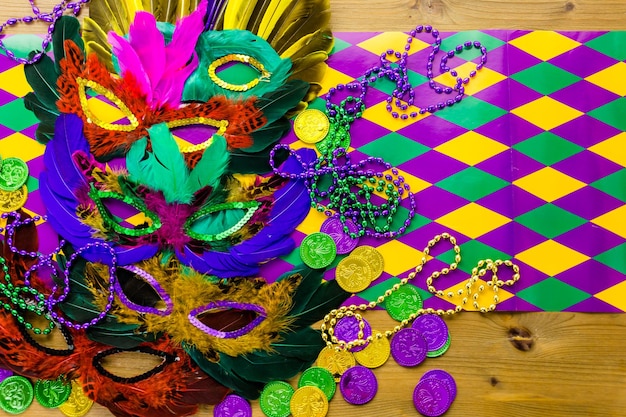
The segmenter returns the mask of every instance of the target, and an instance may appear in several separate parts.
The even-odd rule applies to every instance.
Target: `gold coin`
[[[391,350],[389,341],[384,335],[379,338],[375,337],[363,350],[354,353],[355,360],[361,365],[370,368],[376,368],[382,366],[386,362],[390,355]],[[372,330],[372,334],[374,335],[382,333],[376,330]]]
[[[28,195],[28,191],[26,185],[23,185],[21,188],[15,191],[8,191],[0,190],[0,212],[10,212],[15,211],[21,208],[25,203],[27,199]]]
[[[81,417],[86,415],[93,405],[93,401],[84,394],[81,383],[76,380],[72,380],[71,383],[72,388],[68,400],[59,406],[58,409],[64,414],[69,417]]]
[[[295,390],[290,402],[290,409],[293,417],[323,417],[327,415],[329,406],[326,395],[318,387],[312,386],[304,386]]]
[[[325,138],[329,131],[329,120],[325,113],[316,109],[307,109],[299,114],[294,121],[294,131],[297,137],[302,141],[309,144],[314,144],[319,142]]]
[[[335,381],[338,382],[340,376],[348,369],[356,365],[355,358],[351,352],[344,350],[337,351],[333,348],[323,348],[317,358],[317,366],[322,367],[330,371],[335,377]]]
[[[384,258],[377,249],[371,246],[364,245],[358,247],[352,251],[351,256],[358,257],[365,260],[369,265],[372,272],[371,277],[372,281],[376,280],[382,273],[384,269]]]
[[[346,291],[352,293],[357,293],[367,289],[370,284],[373,280],[371,277],[372,274],[370,266],[367,261],[361,258],[352,256],[348,256],[340,261],[336,268],[335,274],[335,278],[340,287]]]

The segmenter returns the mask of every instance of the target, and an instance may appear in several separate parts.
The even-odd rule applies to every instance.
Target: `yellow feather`
[[[91,41],[85,43],[87,53],[89,54],[94,53],[98,56],[98,60],[103,64],[104,64],[109,72],[116,72],[112,62],[112,56],[111,51],[104,46],[104,48],[101,44]]]
[[[317,51],[321,51],[328,53],[332,47],[334,40],[329,29],[320,29],[301,38],[280,55],[283,58],[292,58],[292,60],[306,56]]]
[[[330,20],[330,0],[298,0],[293,3],[291,7],[287,9],[276,23],[272,31],[266,38],[275,50],[280,54],[301,38],[320,29],[328,27]]]
[[[325,62],[321,62],[311,67],[304,67],[298,70],[293,72],[290,78],[292,79],[309,80],[321,80],[328,66]]]
[[[114,68],[111,59],[111,47],[107,40],[107,35],[97,22],[88,17],[84,17],[82,36],[85,43],[87,54],[96,53],[100,61],[104,64],[110,72],[114,72]]]
[[[144,10],[143,4],[141,0],[126,0],[126,6],[128,11],[129,17],[131,21],[133,20],[136,12]]]
[[[122,0],[99,0],[90,4],[89,11],[89,17],[93,19],[102,29],[106,33],[113,31],[121,35],[127,34],[132,17],[129,14],[126,3]]]
[[[229,0],[225,11],[223,29],[246,29],[251,16],[255,8],[257,1],[255,0]]]
[[[298,2],[300,0],[272,0],[264,12],[264,14],[257,32],[257,35],[265,39],[271,34],[276,24],[287,9],[294,3]]]
[[[179,20],[184,17],[188,15],[189,16],[191,3],[190,0],[178,0],[178,2],[176,12],[176,19]]]

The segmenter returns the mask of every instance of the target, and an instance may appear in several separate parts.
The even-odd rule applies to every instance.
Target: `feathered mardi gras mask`
[[[267,381],[289,378],[310,365],[324,345],[319,333],[309,327],[349,296],[333,282],[322,281],[323,271],[301,267],[269,281],[259,275],[259,266],[293,250],[292,232],[308,213],[311,204],[307,188],[299,177],[304,163],[315,159],[315,152],[305,149],[290,157],[279,152],[275,156],[287,178],[268,174],[270,149],[291,128],[288,118],[316,96],[333,40],[328,27],[328,0],[251,2],[222,1],[180,2],[94,1],[82,32],[75,18],[62,17],[53,35],[54,60],[47,56],[24,70],[34,91],[25,98],[26,105],[41,120],[36,137],[46,145],[39,189],[47,211],[47,221],[66,242],[54,257],[7,256],[14,279],[23,281],[24,273],[42,299],[35,309],[67,335],[69,348],[56,351],[37,344],[27,328],[9,314],[0,316],[0,325],[21,335],[0,342],[0,364],[34,377],[79,379],[88,395],[119,416],[194,414],[198,403],[215,403],[231,390],[254,399]],[[100,365],[104,358],[125,349],[162,358],[159,366],[132,379],[113,375]],[[27,228],[18,221],[10,230],[15,236],[25,235]],[[33,355],[13,355],[22,346]],[[31,366],[31,358],[42,366]]]

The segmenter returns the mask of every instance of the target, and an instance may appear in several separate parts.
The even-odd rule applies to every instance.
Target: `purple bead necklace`
[[[5,46],[0,38],[0,50],[4,51],[9,58],[16,61],[21,64],[31,64],[37,62],[45,52],[44,52],[50,44],[52,40],[52,34],[57,20],[68,10],[76,16],[84,5],[91,0],[77,0],[72,2],[68,0],[63,0],[53,7],[52,11],[43,14],[35,4],[35,0],[29,0],[32,11],[34,15],[28,15],[21,18],[8,18],[5,22],[0,24],[0,34],[8,27],[12,27],[20,23],[30,24],[38,20],[49,23],[47,33],[42,41],[41,50],[32,55],[32,57],[28,59],[15,56],[15,54]]]
[[[386,108],[393,118],[400,118],[404,120],[450,107],[461,101],[465,93],[465,87],[487,61],[487,49],[477,41],[468,41],[445,54],[441,59],[439,67],[441,73],[448,72],[457,79],[453,87],[437,85],[434,80],[433,65],[436,55],[440,52],[441,42],[439,31],[429,26],[421,25],[412,30],[402,53],[389,49],[380,55],[380,64],[368,69],[363,76],[353,82],[330,88],[326,96],[326,112],[330,123],[329,132],[325,139],[316,145],[321,155],[312,163],[304,163],[300,157],[286,145],[277,145],[270,154],[270,163],[274,173],[285,178],[304,180],[309,192],[312,207],[328,216],[338,216],[343,225],[343,231],[353,239],[365,235],[380,238],[393,238],[405,232],[416,213],[416,201],[410,187],[398,170],[380,158],[371,157],[352,164],[346,150],[350,144],[350,126],[363,115],[368,87],[379,79],[386,78],[395,83],[395,90],[387,99]],[[393,105],[405,112],[415,103],[415,92],[409,80],[407,61],[413,39],[422,32],[431,34],[435,40],[427,61],[426,70],[429,87],[439,94],[456,95],[451,98],[409,113],[397,113]],[[464,79],[448,66],[448,60],[472,47],[480,50],[482,54],[480,62]],[[285,149],[302,164],[302,174],[285,174],[274,166],[274,156],[277,149]],[[394,221],[404,197],[409,200],[406,217],[403,222]],[[333,96],[344,89],[350,94],[360,92],[358,97],[349,95],[338,104],[332,102]],[[359,230],[355,233],[346,222],[349,218]],[[331,175],[331,185],[323,186],[323,178]],[[375,203],[375,194],[387,200],[380,204]],[[392,56],[398,59],[397,63],[388,60]]]

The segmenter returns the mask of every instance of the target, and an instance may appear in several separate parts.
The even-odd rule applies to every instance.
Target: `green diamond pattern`
[[[386,77],[381,79],[377,79],[372,85],[376,89],[385,93],[391,96],[396,87],[396,83],[391,81]],[[407,70],[407,74],[410,82],[413,87],[416,87],[425,83],[428,81],[428,78],[416,72],[411,70]],[[395,63],[390,66],[393,67],[398,67]]]
[[[626,114],[626,97],[621,97],[613,101],[591,111],[587,114],[622,131],[626,131]]]
[[[548,62],[543,62],[538,64],[510,76],[513,79],[537,91],[542,94],[547,95],[551,94],[580,80],[581,78],[569,72],[559,68]]]
[[[40,121],[35,117],[34,113],[28,110],[24,106],[24,99],[17,99],[0,107],[0,114],[2,114],[2,124],[7,127],[15,131],[20,131],[38,123]]]
[[[427,152],[430,148],[409,139],[395,132],[393,132],[359,148],[360,151],[370,156],[381,157],[387,162],[394,166],[397,166]]]
[[[590,184],[591,186],[608,194],[625,202],[626,202],[626,168],[598,180]]]
[[[338,52],[351,46],[351,44],[350,43],[335,37],[333,47],[330,54],[328,55],[331,55]]]
[[[29,176],[25,184],[29,193],[33,192],[37,190],[39,186],[39,182],[38,178],[31,176]]]
[[[445,111],[437,112],[434,115],[448,121],[456,124],[469,130],[475,129],[507,113],[506,111],[496,106],[471,96],[465,96],[462,101],[462,105],[456,105],[446,109]]]
[[[493,260],[498,259],[508,259],[512,256],[476,240],[471,240],[459,246],[461,247],[462,260],[457,268],[467,273],[471,273],[472,269],[477,266],[477,261],[488,258]],[[451,249],[435,257],[439,260],[446,263],[451,263],[454,259],[455,253],[453,249]]]
[[[593,259],[622,273],[622,274],[626,274],[626,242],[609,250],[597,255]]]
[[[551,239],[586,223],[586,220],[552,204],[546,204],[517,217],[516,216],[515,221],[533,230],[547,238]]]
[[[482,45],[486,47],[487,51],[492,51],[505,43],[506,42],[477,30],[460,32],[451,36],[442,38],[441,51],[446,51],[453,50],[458,45],[463,43],[468,40],[481,42]],[[481,56],[480,50],[473,47],[470,49],[466,49],[460,54],[455,55],[467,61],[473,60],[475,58]]]
[[[517,293],[517,296],[530,303],[546,311],[560,311],[572,306],[592,296],[591,295],[559,280],[555,278],[551,277],[536,284]]]
[[[526,155],[548,166],[558,162],[576,154],[584,150],[584,148],[558,136],[550,132],[545,132],[530,138],[513,146],[513,148]]]
[[[501,189],[508,185],[506,181],[483,171],[475,167],[469,167],[438,182],[435,185],[445,190],[471,201],[475,201]]]
[[[626,60],[626,48],[623,46],[626,45],[626,32],[622,31],[612,31],[614,32],[609,32],[586,43],[585,45],[613,58],[621,61]]]

